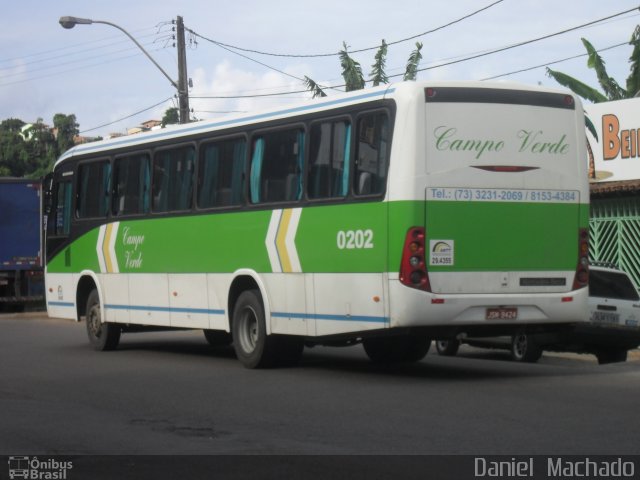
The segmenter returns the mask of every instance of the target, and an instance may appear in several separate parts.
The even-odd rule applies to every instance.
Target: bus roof
[[[143,145],[157,141],[193,135],[235,126],[249,125],[256,122],[279,119],[322,110],[331,107],[354,105],[374,100],[387,98],[396,91],[420,91],[427,86],[441,87],[446,86],[473,86],[477,88],[493,88],[527,90],[559,91],[560,90],[508,82],[444,81],[420,81],[418,82],[403,82],[375,87],[304,102],[292,104],[284,107],[226,116],[219,118],[181,125],[172,125],[163,129],[78,145],[71,148],[61,155],[56,163],[54,168],[64,161],[77,156],[108,151],[131,146]]]

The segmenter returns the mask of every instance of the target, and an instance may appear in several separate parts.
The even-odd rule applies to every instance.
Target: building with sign
[[[617,101],[607,102],[585,106],[585,113],[588,118],[587,138],[590,153],[591,201],[590,234],[591,260],[612,263],[630,274],[637,287],[640,287],[640,97]]]

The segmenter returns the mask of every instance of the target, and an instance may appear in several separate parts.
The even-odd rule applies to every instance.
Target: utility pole
[[[186,59],[185,30],[182,16],[177,16],[176,25],[176,29],[178,57],[178,92],[179,114],[180,124],[189,123],[189,117],[190,113],[188,91],[188,83]]]

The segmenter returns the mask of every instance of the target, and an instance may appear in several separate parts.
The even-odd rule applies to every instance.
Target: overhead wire
[[[595,25],[638,10],[638,6],[621,12],[557,32],[514,44],[431,66],[418,69],[418,73],[429,70],[476,59],[505,51],[540,41],[583,28]],[[189,97],[195,99],[229,99],[252,98],[271,97],[309,92],[305,89],[292,91],[249,95],[219,95],[215,96],[195,95]],[[211,40],[198,34],[189,28],[185,30],[198,37],[211,42],[224,49],[292,78],[301,81],[305,80],[296,76],[270,66],[247,56],[231,50],[236,47]],[[157,104],[112,122],[83,131],[83,133],[104,127],[132,117],[156,107],[174,97],[171,97]],[[557,63],[584,56],[583,54],[532,67],[487,78],[491,79],[514,74],[552,64]],[[455,21],[419,35],[424,35],[458,22],[489,8],[504,0],[499,0],[475,12]],[[306,55],[272,54],[272,56],[307,57],[336,55],[334,54]],[[364,49],[356,50],[349,52],[354,53],[380,48],[377,46]],[[621,43],[598,51],[603,51],[621,46],[626,43]],[[416,36],[389,43],[388,45],[416,38]],[[249,51],[259,54],[268,54],[264,52],[236,48],[243,51]],[[329,87],[336,89],[344,87],[346,85],[340,85]],[[397,77],[403,74],[389,75],[389,78]],[[201,113],[210,113],[205,111]]]
[[[92,44],[110,41],[117,39],[119,40],[107,44],[107,45],[96,47],[99,48],[107,47],[121,43],[125,43],[130,41],[120,35],[114,35],[80,43],[77,43],[63,47],[58,47],[43,51],[20,56],[0,59],[0,64],[18,60],[23,60],[27,58],[42,56],[52,53],[58,53],[62,51],[85,47]],[[147,31],[152,28],[154,29],[157,27],[146,27],[146,28],[135,30],[130,33],[134,34],[140,32]],[[92,48],[80,50],[79,52],[72,52],[71,55],[82,52],[95,49],[95,47],[90,47]],[[145,35],[137,38],[144,38],[149,35]],[[50,57],[54,59],[59,57]],[[50,59],[42,59],[44,61]]]
[[[529,67],[518,70],[480,79],[480,81],[484,81],[491,80],[508,76],[529,71],[544,67],[548,67],[549,65],[553,65],[571,60],[588,56],[588,53],[579,54],[550,62],[548,62],[531,67]],[[606,51],[623,46],[630,44],[627,42],[623,42],[614,45],[596,50],[598,53]]]
[[[167,102],[167,101],[171,101],[174,97],[173,96],[165,99],[151,106],[144,109],[138,111],[122,118],[94,127],[78,132],[81,134],[109,126],[137,115],[157,107]]]
[[[199,38],[222,47],[268,56],[295,58],[312,58],[336,56],[340,55],[340,52],[336,52],[315,54],[286,54],[261,51],[253,49],[249,49],[224,43],[204,36],[190,29],[190,32]],[[387,46],[390,46],[412,40],[438,31],[463,21],[484,11],[494,6],[503,2],[505,0],[497,0],[492,3],[452,21],[424,32],[405,38],[398,40],[387,42]],[[349,54],[364,52],[379,49],[380,45],[370,47],[362,48],[350,51]]]

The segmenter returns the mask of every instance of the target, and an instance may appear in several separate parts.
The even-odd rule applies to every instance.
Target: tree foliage
[[[343,48],[339,53],[340,64],[345,85],[345,90],[348,92],[365,88],[367,82],[364,77],[360,63],[351,57],[348,51],[348,45],[343,41]],[[369,78],[373,86],[389,83],[389,78],[386,72],[386,59],[388,51],[388,45],[383,38],[380,46],[375,55]],[[418,67],[422,57],[421,51],[423,44],[416,41],[416,48],[411,54],[408,60],[403,78],[406,82],[415,80],[418,72]],[[305,76],[305,83],[307,90],[313,92],[313,98],[326,96],[323,87],[309,77]]]
[[[372,83],[374,87],[379,85],[388,83],[389,79],[385,71],[386,61],[386,57],[388,48],[386,43],[383,38],[381,45],[378,51],[375,56],[375,62],[372,66],[372,71],[370,76]]]
[[[343,49],[339,53],[339,57],[342,70],[342,75],[345,82],[345,88],[347,92],[362,89],[365,87],[365,81],[362,73],[362,69],[360,63],[353,59],[348,53],[348,45],[343,41]]]
[[[179,108],[173,107],[167,109],[162,119],[162,126],[163,128],[170,124],[180,124],[179,112]]]
[[[416,49],[412,51],[407,63],[405,73],[403,79],[405,81],[415,81],[417,76],[419,64],[422,58],[421,50],[424,45],[420,42],[416,42]]]
[[[306,86],[309,91],[313,92],[313,97],[311,98],[322,97],[326,97],[327,95],[326,94],[318,84],[313,80],[307,76],[305,76],[305,82]]]
[[[605,62],[591,43],[583,37],[582,42],[588,54],[587,66],[595,71],[601,91],[582,82],[564,73],[547,68],[547,74],[562,85],[568,88],[581,97],[594,103],[631,98],[640,92],[640,26],[636,26],[629,43],[633,48],[632,54],[629,59],[630,65],[630,73],[626,81],[626,88],[621,87],[619,83],[607,73]]]
[[[0,122],[0,176],[39,178],[50,172],[57,157],[74,144],[74,138],[78,133],[78,126],[75,115],[56,114],[53,119],[53,130],[40,119],[30,125],[19,119],[8,119]]]

